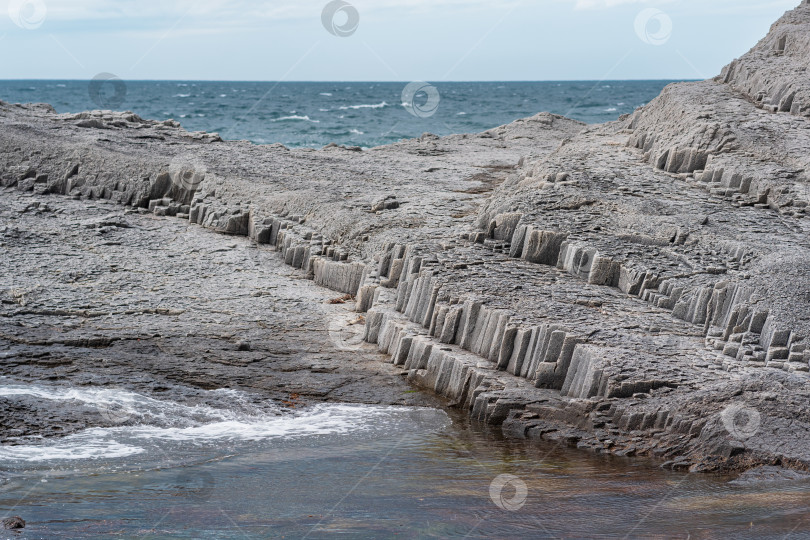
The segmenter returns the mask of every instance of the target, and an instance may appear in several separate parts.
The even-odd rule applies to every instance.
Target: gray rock
[[[149,218],[169,229],[170,215],[187,215],[192,224],[275,248],[278,259],[323,287],[355,298],[353,309],[365,314],[365,339],[407,371],[409,380],[449,399],[475,419],[524,438],[554,440],[598,452],[652,456],[677,469],[729,471],[779,462],[810,469],[810,348],[810,241],[807,209],[810,204],[810,86],[805,70],[810,60],[810,4],[805,2],[775,23],[767,37],[713,80],[669,85],[657,99],[615,122],[592,127],[545,112],[475,136],[424,137],[355,153],[332,145],[317,151],[222,141],[216,134],[188,133],[172,122],[145,121],[130,114],[98,111],[62,116],[43,106],[0,105],[0,184],[15,192],[7,198],[66,194],[73,203],[91,205],[102,199],[155,212]],[[7,320],[24,322],[26,306],[43,293],[24,278],[22,287],[8,287],[3,301],[20,309]],[[167,165],[172,159],[204,163],[206,174],[198,185],[172,182]],[[183,247],[157,255],[165,268],[182,265],[169,256],[190,257]],[[27,209],[14,217],[37,228],[36,214]],[[83,337],[83,344],[103,344],[121,335]],[[87,274],[106,276],[107,268],[87,270]],[[251,310],[251,299],[244,298],[236,306]],[[78,129],[77,120],[99,126]],[[402,206],[390,194],[404,192]],[[111,225],[104,234],[123,234]]]
[[[6,518],[5,517],[2,521],[4,529],[11,530],[22,529],[26,527],[26,522],[22,518],[18,516]]]

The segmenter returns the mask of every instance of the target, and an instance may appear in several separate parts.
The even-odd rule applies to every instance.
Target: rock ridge
[[[83,200],[107,199],[273,247],[283,261],[322,286],[353,297],[356,311],[365,317],[364,337],[415,383],[441,395],[476,419],[518,438],[545,439],[602,453],[655,456],[669,467],[697,471],[742,470],[767,464],[810,470],[810,385],[810,238],[807,206],[810,201],[810,82],[805,68],[810,60],[810,4],[805,1],[774,24],[768,36],[713,80],[669,85],[657,99],[615,122],[591,127],[547,112],[478,134],[438,137],[431,135],[365,151],[332,145],[316,151],[222,141],[217,134],[187,133],[174,121],[146,121],[133,114],[104,111],[60,116],[47,106],[0,104],[1,186],[29,192],[59,194]]]

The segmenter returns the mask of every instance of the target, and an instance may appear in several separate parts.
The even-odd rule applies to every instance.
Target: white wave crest
[[[341,110],[347,110],[351,109],[355,110],[362,109],[366,108],[375,109],[383,108],[388,106],[387,102],[383,101],[382,103],[376,104],[366,104],[347,106],[342,106],[338,108]]]
[[[204,397],[228,408],[219,408],[206,405],[188,405],[156,399],[123,390],[84,388],[65,388],[18,384],[0,386],[0,397],[28,396],[49,401],[74,402],[98,407],[102,417],[109,419],[123,418],[119,426],[90,428],[58,439],[46,439],[32,443],[0,446],[0,462],[29,462],[70,461],[124,458],[146,452],[150,449],[184,445],[215,448],[225,442],[230,443],[297,439],[307,437],[377,432],[387,434],[392,429],[414,429],[417,423],[421,428],[436,429],[444,427],[449,421],[443,412],[432,409],[336,404],[324,404],[282,414],[282,409],[272,404],[258,408],[253,404],[256,400],[247,393],[226,389],[206,392]]]
[[[313,120],[308,116],[292,115],[290,116],[286,116],[271,120],[272,122],[289,121],[308,121],[314,123],[320,123],[320,120]]]

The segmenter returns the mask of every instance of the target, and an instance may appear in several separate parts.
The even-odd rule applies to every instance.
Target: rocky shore
[[[668,86],[656,100],[617,121],[593,127],[545,113],[476,135],[432,136],[367,150],[332,145],[317,151],[221,140],[217,134],[185,132],[176,122],[143,120],[134,114],[100,111],[62,116],[46,105],[0,105],[0,176],[5,280],[0,327],[1,375],[47,381],[63,365],[77,382],[92,363],[115,363],[115,385],[153,374],[202,387],[266,385],[273,397],[412,403],[399,374],[511,437],[549,440],[602,453],[655,456],[667,467],[697,471],[745,470],[762,464],[810,470],[810,300],[808,215],[810,143],[810,5],[806,1],[774,24],[769,35],[715,79]],[[261,349],[307,351],[313,337],[355,332],[360,323],[365,341],[380,350],[327,351],[320,363],[305,354],[290,376]],[[331,319],[307,307],[349,294],[354,317]],[[30,307],[37,273],[47,282],[44,305]],[[315,333],[266,331],[284,326],[301,328],[321,320]],[[321,364],[349,381],[321,383]],[[250,257],[235,256],[217,246],[236,242]],[[296,280],[307,276],[320,288]]]
[[[0,442],[20,443],[19,436],[63,435],[92,426],[118,425],[122,420],[116,412],[94,404],[48,400],[29,395],[5,394],[5,384],[33,383],[61,389],[94,388],[132,391],[159,399],[192,405],[200,404],[233,409],[238,403],[206,403],[212,389],[233,388],[253,396],[257,410],[268,398],[293,410],[321,401],[380,404],[436,405],[438,400],[412,390],[398,368],[384,363],[372,348],[360,348],[362,324],[341,295],[315,285],[270,252],[243,238],[220,235],[182,221],[159,217],[107,201],[76,201],[57,195],[38,195],[10,189],[0,195],[0,240],[4,261],[0,287],[3,291],[0,321],[0,411]]]

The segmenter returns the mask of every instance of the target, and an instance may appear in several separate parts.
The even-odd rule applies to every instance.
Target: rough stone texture
[[[26,522],[22,518],[18,516],[8,518],[4,518],[2,521],[4,529],[11,530],[21,529],[25,528]]]
[[[1,106],[0,183],[27,192],[64,194],[83,201],[104,198],[272,246],[282,260],[325,287],[356,297],[353,306],[365,316],[365,337],[416,383],[445,397],[477,420],[499,426],[510,436],[554,441],[602,452],[658,456],[670,468],[700,470],[744,469],[764,465],[810,469],[810,366],[810,244],[808,226],[810,139],[806,67],[810,59],[810,4],[803,3],[775,24],[767,37],[714,80],[670,85],[655,101],[615,122],[590,127],[545,113],[479,134],[421,138],[364,151],[332,145],[317,151],[220,141],[217,135],[184,132],[174,122],[147,122],[130,113],[97,112],[57,116],[46,106]]]
[[[181,220],[157,217],[142,209],[132,209],[106,201],[76,201],[57,195],[37,195],[8,189],[0,190],[0,361],[0,374],[10,381],[69,387],[120,388],[179,403],[237,407],[234,403],[207,403],[213,394],[202,390],[233,387],[255,398],[257,408],[269,400],[295,408],[322,401],[435,406],[438,400],[414,391],[396,367],[383,364],[374,348],[352,338],[364,328],[349,326],[358,318],[351,303],[335,303],[340,294],[318,287],[268,249],[243,238],[216,234]],[[76,402],[44,400],[20,395],[0,397],[0,443],[9,444],[31,435],[55,436],[98,425],[111,425],[99,407]]]

